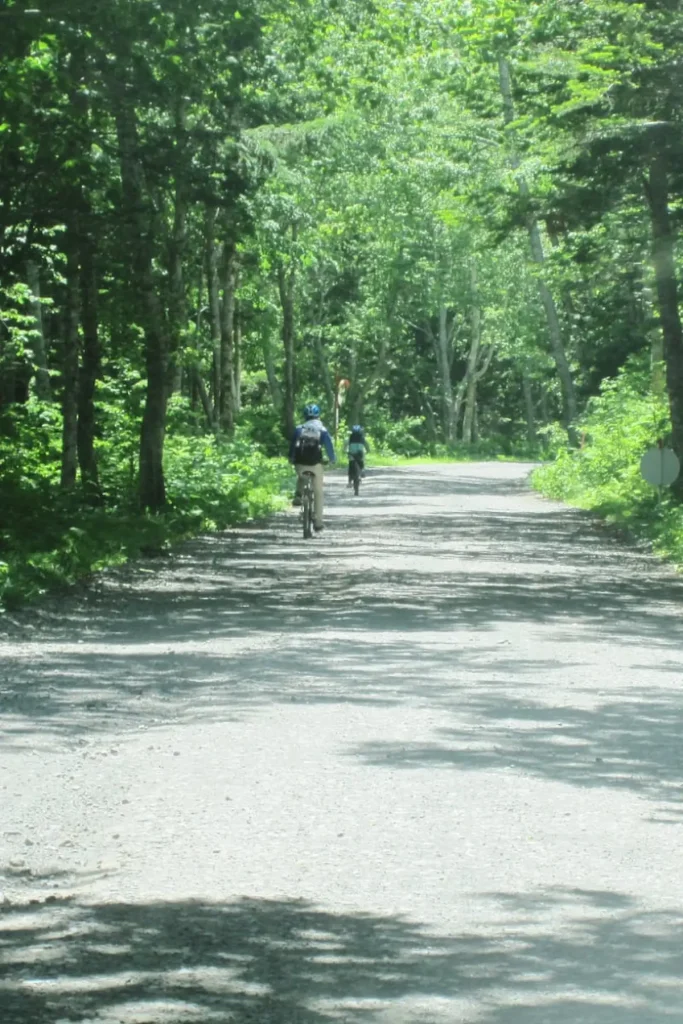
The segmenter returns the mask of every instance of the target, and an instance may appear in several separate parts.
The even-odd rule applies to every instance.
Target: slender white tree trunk
[[[545,265],[545,256],[541,234],[536,217],[530,211],[526,218],[532,258],[539,270],[536,280],[540,299],[545,312],[551,349],[562,391],[564,418],[567,426],[575,420],[578,412],[573,377],[566,353],[562,331],[554,298],[542,275],[542,269]],[[515,118],[509,62],[502,55],[499,59],[499,78],[506,126],[510,125]],[[530,195],[528,184],[523,174],[517,173],[517,183],[520,194],[524,200],[528,200]],[[519,159],[513,151],[511,158],[512,167],[517,171],[520,163]]]
[[[465,444],[469,445],[473,444],[478,377],[477,369],[481,345],[481,331],[482,317],[478,294],[478,279],[476,265],[472,263],[471,272],[472,304],[471,313],[471,340],[466,373],[467,382],[462,437]]]
[[[48,369],[47,346],[45,336],[41,297],[41,292],[39,268],[32,260],[27,263],[27,278],[32,297],[31,304],[35,329],[35,335],[33,339],[33,352],[35,368],[34,388],[36,397],[44,401],[50,401],[52,397],[50,379]]]

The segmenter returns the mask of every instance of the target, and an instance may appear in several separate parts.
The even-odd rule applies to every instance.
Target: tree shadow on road
[[[667,699],[654,700],[648,692],[634,692],[628,701],[608,701],[591,708],[552,705],[531,700],[520,702],[500,693],[480,695],[469,703],[466,713],[472,722],[435,730],[432,740],[395,743],[380,740],[357,747],[349,753],[375,766],[407,768],[451,768],[462,772],[509,769],[579,787],[605,787],[637,793],[660,804],[651,820],[680,824],[683,813],[683,748],[681,741],[683,715],[677,691]]]
[[[127,1024],[179,1024],[190,1021],[242,1024],[301,1024],[395,1022],[418,1024],[464,1021],[503,1024],[526,1021],[565,1024],[666,1024],[683,1020],[683,961],[680,940],[683,919],[678,913],[647,911],[619,893],[550,889],[526,895],[499,893],[482,897],[482,928],[467,934],[438,935],[403,917],[333,912],[300,901],[244,899],[233,903],[184,902],[85,904],[72,897],[45,905],[13,905],[0,911],[0,998],[4,1024],[53,1024],[65,1020]]]
[[[330,537],[310,544],[300,539],[295,515],[192,541],[159,566],[137,564],[103,577],[84,597],[45,607],[42,619],[30,618],[17,636],[25,646],[16,653],[8,643],[0,694],[5,744],[35,742],[193,715],[226,718],[263,706],[289,701],[389,704],[410,700],[447,709],[471,700],[473,685],[495,704],[498,690],[511,684],[552,687],[553,673],[562,669],[566,653],[534,655],[531,641],[524,653],[508,651],[509,636],[556,635],[561,643],[649,647],[665,688],[683,665],[682,583],[650,559],[615,541],[606,541],[582,514],[520,495],[525,481],[448,475],[447,467],[441,475],[392,470],[370,483],[359,504],[337,484],[332,503]],[[452,503],[449,489],[475,501],[472,507]],[[575,671],[584,658],[570,658]]]
[[[340,622],[349,628],[409,630],[424,627],[448,629],[455,623],[485,631],[509,621],[524,624],[575,623],[579,639],[590,633],[636,642],[634,633],[674,647],[683,641],[683,583],[658,563],[597,529],[595,521],[582,512],[519,496],[524,480],[469,480],[392,470],[370,497],[358,503],[339,493],[332,505],[330,532],[323,540],[305,543],[299,538],[297,516],[287,515],[192,541],[162,563],[137,563],[101,577],[80,600],[48,603],[39,631],[42,642],[85,637],[116,643],[144,634],[146,641],[169,640],[179,628],[185,639],[204,640],[214,635],[243,635],[251,630],[267,632],[303,629],[318,633],[330,622]],[[482,507],[452,504],[452,495],[471,490],[477,498],[489,491],[496,496]],[[436,505],[424,502],[433,489]]]

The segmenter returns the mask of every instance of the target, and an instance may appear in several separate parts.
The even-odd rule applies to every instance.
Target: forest
[[[331,425],[340,388],[345,397],[339,428],[361,421],[380,457],[513,458],[545,462],[537,484],[544,492],[640,525],[666,552],[683,557],[681,489],[660,500],[639,478],[638,461],[645,448],[661,439],[683,459],[683,345],[678,288],[683,182],[683,10],[676,0],[32,0],[6,0],[0,10],[0,592],[6,606],[195,532],[219,528],[279,506],[288,483],[287,442],[304,401],[318,401]]]

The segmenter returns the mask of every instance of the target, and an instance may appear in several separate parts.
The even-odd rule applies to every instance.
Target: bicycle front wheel
[[[305,479],[303,488],[302,501],[303,539],[308,539],[312,536],[313,528],[313,494],[310,480]]]

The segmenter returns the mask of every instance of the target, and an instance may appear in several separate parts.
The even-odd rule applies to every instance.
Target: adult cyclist
[[[309,403],[304,408],[304,423],[296,427],[290,443],[289,460],[295,466],[297,473],[297,486],[294,504],[300,505],[301,477],[304,472],[310,472],[313,476],[314,506],[314,528],[317,533],[323,530],[323,447],[331,464],[337,461],[331,436],[320,419],[320,408],[316,403]]]
[[[348,467],[348,486],[352,486],[353,480],[353,466],[354,460],[358,465],[362,475],[364,474],[365,466],[365,454],[370,452],[370,447],[365,438],[363,429],[361,425],[353,425],[346,445],[346,449],[349,458]]]

